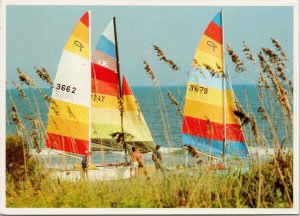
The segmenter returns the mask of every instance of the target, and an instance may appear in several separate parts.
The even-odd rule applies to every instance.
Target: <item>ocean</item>
[[[140,106],[145,119],[154,139],[155,143],[161,145],[161,151],[165,159],[165,163],[169,164],[174,163],[182,164],[185,159],[185,152],[182,148],[181,133],[181,116],[178,114],[176,106],[172,105],[167,95],[168,90],[182,106],[183,105],[186,90],[186,86],[170,86],[168,87],[164,86],[160,87],[164,99],[165,109],[162,104],[156,87],[150,87],[132,87],[132,90]],[[7,112],[6,133],[7,135],[15,133],[14,125],[10,114],[11,110],[11,104],[10,95],[17,108],[20,116],[28,129],[32,127],[30,122],[25,119],[25,116],[33,116],[39,114],[46,128],[47,125],[48,105],[44,100],[40,93],[36,90],[24,89],[30,102],[31,103],[27,103],[19,96],[19,92],[15,89],[9,89],[7,92]],[[258,86],[252,85],[234,85],[233,89],[240,103],[247,112],[256,117],[257,123],[260,131],[264,133],[266,139],[270,141],[271,137],[266,122],[262,120],[261,116],[257,111],[261,105],[258,99]],[[124,161],[124,152],[107,152],[103,153],[95,152],[93,156],[93,162],[97,164],[120,162]],[[267,110],[271,117],[276,119],[274,128],[279,137],[284,137],[284,126],[280,122],[281,113],[279,107],[274,98],[271,109],[270,103],[265,105],[269,110]],[[165,137],[161,113],[167,118],[170,126],[171,138],[168,142]],[[152,163],[150,153],[144,155],[146,163]],[[55,154],[51,156],[57,165],[60,157]],[[247,135],[250,131],[246,131],[246,141],[252,145],[253,141]],[[51,96],[51,88],[42,89],[47,95]],[[74,159],[74,163],[79,160]]]

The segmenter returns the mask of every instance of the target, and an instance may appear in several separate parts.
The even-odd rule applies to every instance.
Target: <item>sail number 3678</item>
[[[207,94],[208,92],[208,88],[194,85],[190,85],[189,88],[190,92],[191,91]]]
[[[69,92],[73,93],[74,95],[76,92],[76,87],[66,86],[68,85],[62,85],[59,83],[57,83],[56,88],[58,90]]]

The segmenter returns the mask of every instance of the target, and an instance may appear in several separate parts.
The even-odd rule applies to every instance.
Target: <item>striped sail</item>
[[[91,79],[90,75],[91,71],[90,56],[90,29],[89,25],[90,21],[89,12],[86,12],[79,21],[72,32],[63,50],[61,58],[59,63],[52,93],[48,119],[46,146],[48,148],[78,154],[85,154],[85,152],[89,147],[90,134],[89,129],[89,114],[90,106],[91,102],[90,99]]]
[[[100,38],[92,55],[92,91],[91,95],[92,101],[91,120],[92,118],[91,127],[92,127],[91,131],[92,149],[95,150],[100,147],[95,144],[102,144],[105,146],[110,146],[119,147],[110,134],[117,132],[121,132],[121,115],[119,107],[120,90],[119,79],[117,69],[116,50],[114,34],[114,28],[113,21],[111,21],[104,31]],[[123,148],[119,145],[120,150]]]
[[[207,27],[196,50],[193,63],[188,82],[183,117],[182,131],[183,135],[183,143],[193,146],[201,152],[207,154],[220,158],[223,156],[224,122],[226,125],[226,156],[237,156],[241,158],[248,155],[248,151],[245,142],[243,134],[239,126],[239,122],[234,115],[233,111],[236,110],[233,92],[227,83],[225,91],[223,84],[223,37],[221,12],[218,12]],[[222,97],[224,90],[226,97]],[[226,117],[224,118],[224,112]]]
[[[133,135],[132,139],[127,141],[126,143],[139,147],[143,152],[147,152],[154,148],[154,141],[151,134],[146,122],[141,111],[138,103],[134,96],[125,76],[123,74],[122,85],[122,89],[123,111],[123,122],[124,132]]]

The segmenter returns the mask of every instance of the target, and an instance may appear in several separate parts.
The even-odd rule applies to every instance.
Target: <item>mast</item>
[[[90,99],[89,115],[89,135],[88,150],[90,153],[91,149],[91,103],[92,105],[91,97],[89,97]],[[88,11],[89,15],[89,58],[91,61],[91,11]],[[92,71],[90,67],[90,69],[91,73]],[[91,86],[90,89],[92,89]],[[91,63],[90,66],[91,67]]]
[[[116,64],[117,70],[119,81],[119,99],[122,100],[121,98],[122,94],[121,78],[119,64],[118,46],[117,37],[116,22],[116,18],[114,17],[113,16],[114,31],[115,47],[116,54],[116,58],[117,66]],[[121,132],[123,133],[124,129],[123,131],[123,110],[121,110]]]
[[[125,140],[123,125],[123,107],[122,94],[122,90],[121,77],[119,63],[118,47],[117,36],[116,23],[116,19],[117,18],[113,17],[114,31],[115,44],[116,54],[117,70],[119,81],[119,100],[120,100],[122,104],[121,115],[121,134],[122,138],[121,145],[123,145],[125,154],[125,161],[128,162],[127,157],[128,154],[127,151]]]
[[[223,12],[223,8],[221,11],[222,33],[222,46],[223,64],[223,72],[222,76],[223,94],[223,121],[224,129],[223,146],[223,156],[224,166],[226,166],[226,81],[225,68],[225,64],[224,47],[224,25]]]

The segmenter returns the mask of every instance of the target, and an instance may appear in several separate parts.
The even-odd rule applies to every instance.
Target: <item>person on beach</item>
[[[130,177],[132,177],[132,172],[134,169],[135,173],[135,178],[138,172],[139,173],[141,168],[143,167],[143,155],[140,153],[136,147],[132,147],[131,161],[130,170]]]
[[[82,168],[82,176],[84,180],[88,180],[88,169],[89,163],[91,152],[86,151],[84,157],[83,157],[81,162]]]
[[[160,149],[160,145],[156,145],[155,149],[152,154],[152,160],[154,161],[156,170],[156,174],[158,174],[159,171],[163,172],[162,161],[162,155],[159,149]]]

